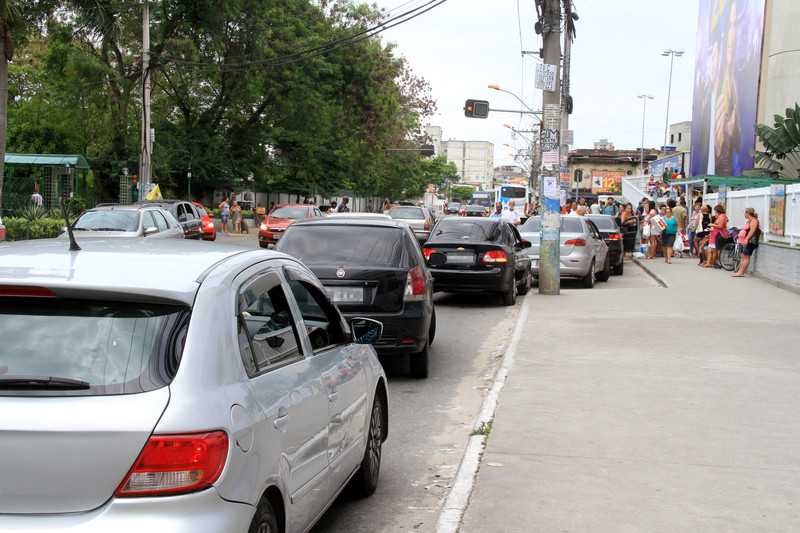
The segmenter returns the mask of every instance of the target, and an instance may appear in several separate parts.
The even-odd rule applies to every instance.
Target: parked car
[[[450,202],[452,203],[448,203],[445,212],[445,214],[452,215],[458,215],[460,211],[462,204],[458,202]]]
[[[469,205],[467,206],[463,206],[461,216],[470,217],[483,217],[488,215],[487,210],[483,206],[477,205]]]
[[[8,244],[0,249],[0,334],[4,340],[0,355],[0,442],[4,443],[0,460],[0,531],[59,531],[90,532],[137,531],[188,533],[306,532],[348,483],[360,495],[370,495],[378,485],[382,445],[388,434],[387,381],[373,347],[367,343],[379,339],[381,324],[371,320],[345,321],[309,268],[283,254],[221,245],[210,247],[191,242],[133,241],[123,247],[94,238],[77,253],[58,240]]]
[[[622,231],[616,221],[616,218],[610,215],[590,215],[586,217],[594,223],[607,246],[610,258],[611,272],[614,275],[623,275],[624,269],[624,244]]]
[[[371,213],[355,213],[352,212],[348,213],[332,213],[328,214],[326,218],[331,219],[350,219],[373,220],[391,220],[390,216],[385,214]]]
[[[202,235],[203,240],[211,241],[215,241],[217,232],[213,217],[210,211],[203,206],[203,204],[199,202],[193,201],[192,203],[199,216],[201,221]]]
[[[6,229],[3,223],[1,217],[0,220],[0,241],[4,241],[6,238]]]
[[[259,230],[259,243],[262,248],[276,245],[288,227],[290,225],[299,220],[303,220],[315,218],[320,218],[324,216],[317,206],[308,204],[288,204],[286,205],[278,206],[272,210],[261,224]]]
[[[530,243],[522,238],[514,226],[505,222],[483,218],[452,217],[441,220],[434,228],[428,241],[423,247],[423,253],[430,267],[436,291],[460,293],[498,293],[502,295],[505,305],[514,305],[518,294],[528,294],[533,282],[530,259],[527,253]]]
[[[78,239],[82,239],[86,237],[119,238],[148,238],[148,240],[161,239],[184,239],[184,234],[180,226],[173,216],[160,207],[151,205],[120,205],[102,204],[94,208],[84,211],[73,223],[73,229]],[[60,236],[66,239],[66,231]]]
[[[595,281],[607,281],[611,273],[611,258],[607,247],[594,223],[584,217],[572,216],[565,216],[561,218],[560,239],[560,278],[565,279],[577,279],[582,280],[584,286],[588,288],[594,287]],[[537,279],[539,275],[539,262],[541,223],[541,217],[537,216],[528,219],[521,227],[521,235],[533,244],[528,252],[532,261],[532,271]]]
[[[134,205],[156,206],[160,207],[169,212],[178,222],[183,230],[185,238],[190,239],[202,239],[204,235],[201,216],[191,202],[183,200],[161,200],[157,201],[146,201],[140,202]]]
[[[436,318],[433,300],[433,282],[415,237],[408,225],[400,221],[382,219],[330,218],[320,220],[296,222],[286,232],[276,249],[293,256],[308,266],[320,279],[334,302],[349,320],[355,316],[379,319],[384,325],[383,338],[375,346],[380,355],[393,356],[409,356],[411,373],[418,378],[427,378],[429,370],[429,346],[433,343],[436,330]]]
[[[429,238],[430,231],[434,224],[433,218],[428,209],[423,207],[411,206],[393,206],[389,211],[389,216],[393,219],[402,221],[410,226],[418,242],[423,243]]]

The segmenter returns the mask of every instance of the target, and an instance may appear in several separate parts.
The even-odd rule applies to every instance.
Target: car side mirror
[[[430,254],[428,260],[428,264],[433,267],[438,267],[442,266],[447,263],[447,258],[445,254],[441,252],[434,252]]]
[[[357,344],[367,345],[375,343],[379,341],[382,335],[384,326],[381,322],[367,318],[357,317],[352,319],[350,324],[353,342]]]
[[[144,236],[147,236],[152,235],[159,232],[157,231],[159,231],[157,227],[147,227],[144,231]]]

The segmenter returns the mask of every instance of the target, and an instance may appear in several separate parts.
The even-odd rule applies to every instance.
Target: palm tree
[[[773,176],[788,179],[800,179],[800,105],[796,104],[794,108],[787,108],[785,116],[775,115],[774,120],[774,128],[761,124],[756,125],[756,132],[759,139],[765,147],[765,151],[753,151],[754,158],[757,166],[767,171]]]

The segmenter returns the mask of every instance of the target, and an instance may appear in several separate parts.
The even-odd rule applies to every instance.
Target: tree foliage
[[[414,75],[406,61],[376,37],[348,43],[321,53],[302,53],[328,43],[341,41],[376,23],[383,15],[371,7],[346,0],[315,2],[308,0],[172,0],[153,4],[151,30],[152,124],[156,133],[153,154],[154,179],[167,191],[184,191],[187,171],[192,170],[192,189],[207,193],[216,188],[241,188],[251,178],[259,189],[328,194],[344,191],[393,197],[417,195],[443,171],[441,162],[429,161],[412,151],[422,137],[422,122],[436,110],[427,82]],[[137,169],[142,89],[141,5],[123,0],[73,0],[61,3],[38,37],[24,45],[10,71],[9,147],[15,151],[81,153],[91,158],[99,197],[113,200],[122,167]]]
[[[765,151],[754,151],[755,160],[757,165],[774,175],[789,179],[797,179],[800,175],[800,105],[796,104],[794,108],[787,108],[784,116],[774,115],[774,128],[761,124],[756,125],[756,132],[759,139],[765,147]]]

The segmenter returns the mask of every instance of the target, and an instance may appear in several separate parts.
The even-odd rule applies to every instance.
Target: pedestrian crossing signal
[[[470,99],[466,101],[464,109],[466,118],[479,118],[484,119],[488,118],[490,106],[488,101]]]

